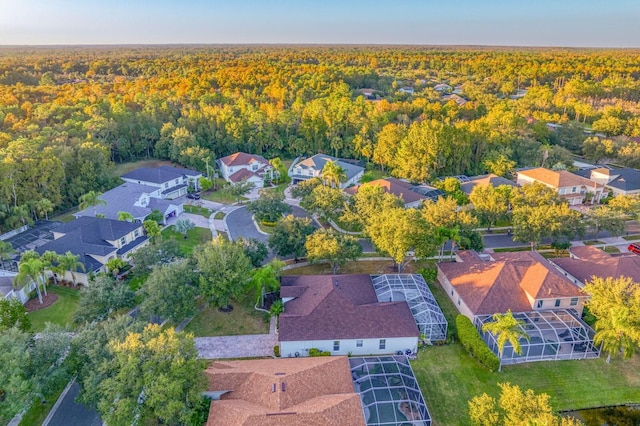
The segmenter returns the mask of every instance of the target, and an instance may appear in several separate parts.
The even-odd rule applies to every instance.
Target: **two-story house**
[[[324,154],[317,154],[313,156],[297,163],[293,167],[291,176],[293,184],[297,184],[303,181],[314,178],[318,178],[322,179],[322,171],[327,162],[331,161],[334,162],[344,170],[346,175],[346,180],[340,184],[340,188],[345,188],[358,183],[364,173],[364,168],[347,161]]]
[[[256,188],[260,188],[264,187],[266,177],[273,178],[273,169],[268,160],[259,155],[250,154],[242,152],[238,152],[231,155],[220,158],[217,162],[222,176],[228,183],[235,184],[244,181],[252,182]]]
[[[85,216],[61,225],[53,230],[54,240],[47,243],[37,248],[36,251],[41,254],[47,251],[52,251],[62,255],[68,252],[79,256],[79,261],[84,266],[84,270],[74,271],[76,281],[84,285],[88,285],[89,275],[93,273],[106,272],[105,266],[109,260],[117,258],[128,260],[131,254],[141,247],[147,245],[148,241],[141,223],[112,220]],[[71,281],[71,271],[66,271],[64,278]]]
[[[125,212],[130,213],[136,222],[143,222],[148,215],[154,210],[158,210],[162,213],[165,225],[168,219],[179,216],[184,210],[182,199],[176,199],[172,200],[163,198],[162,189],[163,188],[140,184],[127,182],[100,195],[100,198],[107,204],[102,204],[74,213],[75,218],[86,216],[95,217],[102,217],[108,219],[119,220],[119,212]]]
[[[629,168],[624,168],[616,169],[603,167],[601,168],[581,170],[576,173],[597,183],[603,185],[615,195],[629,195],[640,194],[640,170]]]
[[[596,203],[604,196],[604,186],[598,183],[564,170],[554,171],[541,167],[517,172],[517,185],[523,185],[538,182],[556,190],[561,197],[567,200],[570,205],[578,205],[582,204],[584,199],[589,195],[589,202]]]
[[[188,169],[184,169],[166,165],[153,168],[145,167],[136,169],[121,176],[125,182],[144,185],[160,189],[160,198],[167,199],[174,199],[187,194],[189,185],[195,190],[199,190],[200,186],[200,179],[202,175],[200,172]]]

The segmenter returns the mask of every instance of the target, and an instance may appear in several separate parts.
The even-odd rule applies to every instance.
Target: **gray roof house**
[[[183,211],[183,203],[181,199],[177,200],[163,199],[161,188],[135,183],[125,182],[125,183],[102,194],[100,198],[106,202],[106,204],[88,208],[74,214],[75,218],[86,216],[93,217],[97,215],[101,215],[107,219],[118,220],[118,212],[127,212],[131,214],[137,222],[141,222],[155,209],[159,210],[163,215],[165,221],[170,218],[179,216]]]
[[[144,235],[143,224],[84,216],[53,229],[54,240],[37,248],[36,251],[41,254],[49,250],[61,254],[69,252],[79,256],[79,261],[84,265],[84,271],[75,273],[78,281],[84,284],[88,284],[88,274],[105,271],[105,266],[108,261],[115,258],[128,259],[131,253],[148,243],[148,238]]]
[[[290,175],[293,184],[299,183],[305,180],[311,179],[316,177],[321,178],[323,168],[328,161],[334,161],[346,172],[346,181],[340,184],[340,188],[345,188],[349,186],[357,184],[364,173],[364,167],[359,166],[347,160],[337,158],[324,154],[317,154],[295,164]]]
[[[197,191],[199,188],[199,180],[202,175],[200,172],[188,169],[184,169],[166,165],[153,168],[144,167],[136,169],[121,176],[125,182],[134,183],[155,187],[161,189],[161,198],[168,199],[173,199],[181,196],[186,195],[189,184],[192,184]]]
[[[603,185],[617,195],[625,195],[640,194],[640,170],[629,168],[622,168],[618,169],[602,167],[600,168],[579,170],[575,174],[579,175],[586,178]]]

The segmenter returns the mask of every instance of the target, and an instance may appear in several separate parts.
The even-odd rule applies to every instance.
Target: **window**
[[[169,188],[168,187],[168,183],[165,183],[164,186],[165,189]]]
[[[380,339],[379,342],[379,349],[382,350],[386,349],[386,339]]]
[[[126,244],[126,237],[122,237],[121,239],[120,237],[120,242],[121,246]]]
[[[458,299],[458,302],[457,302],[459,306],[461,303],[461,301],[459,297]]]
[[[561,300],[560,299],[556,299],[555,302],[555,307],[559,307],[561,303]]]
[[[356,340],[356,347],[360,348],[363,347],[363,340]]]
[[[258,164],[252,164],[251,168],[252,170],[253,171],[257,171],[258,169]]]
[[[333,346],[333,350],[335,351],[339,351],[340,349],[340,341],[334,341]]]
[[[179,184],[179,179],[175,179],[175,183],[176,185]]]
[[[575,297],[577,298],[571,298],[570,302],[570,306],[576,306],[578,304],[579,298]]]
[[[539,300],[537,303],[537,308],[541,308],[543,305],[543,300]]]
[[[578,192],[577,191],[577,187],[572,187],[572,188],[571,192],[574,193]]]
[[[453,288],[452,287],[451,292],[452,297],[454,293]]]
[[[139,229],[135,229],[137,230],[134,230],[134,238],[138,238],[139,236]]]

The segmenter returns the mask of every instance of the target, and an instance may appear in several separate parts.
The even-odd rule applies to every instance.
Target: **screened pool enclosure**
[[[513,313],[514,318],[523,321],[524,325],[520,327],[529,337],[528,342],[525,338],[519,339],[522,351],[520,355],[515,353],[511,344],[507,342],[500,357],[495,335],[488,332],[482,333],[482,325],[493,321],[491,315],[477,316],[474,321],[476,327],[491,350],[501,358],[502,365],[548,360],[560,360],[598,358],[601,350],[593,342],[595,331],[579,318],[578,313],[573,309],[568,310],[548,310]]]
[[[406,301],[420,331],[424,335],[426,339],[432,342],[442,340],[446,340],[447,328],[447,323],[446,319],[424,279],[421,275],[413,274],[384,274],[386,275],[372,276],[373,285],[379,302],[387,302]]]
[[[386,356],[378,357],[349,358],[349,361],[355,390],[360,394],[365,420],[368,426],[385,426],[398,425],[431,426],[431,419],[427,407],[409,362],[405,356]]]

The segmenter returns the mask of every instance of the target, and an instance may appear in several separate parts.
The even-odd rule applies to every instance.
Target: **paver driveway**
[[[273,348],[277,343],[277,334],[257,334],[255,335],[245,335],[195,338],[195,344],[200,358],[209,359],[236,358],[274,356]]]

